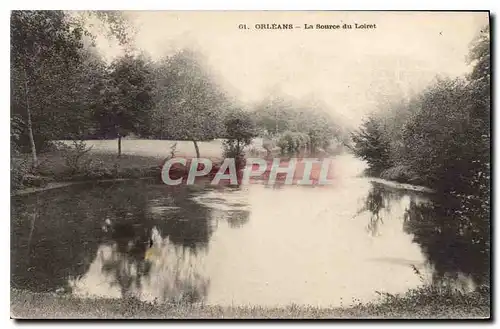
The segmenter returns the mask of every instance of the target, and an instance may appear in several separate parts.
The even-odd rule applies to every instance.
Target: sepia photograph
[[[14,10],[10,12],[10,315],[12,319],[463,319],[491,319],[491,136],[492,132],[490,11],[120,11]]]

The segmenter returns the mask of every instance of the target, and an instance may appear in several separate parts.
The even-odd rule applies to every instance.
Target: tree
[[[128,20],[123,11],[107,10],[92,10],[88,11],[79,12],[80,18],[84,21],[89,18],[96,17],[101,25],[107,33],[107,37],[116,39],[120,45],[125,46],[131,51],[131,45],[135,31],[130,21]]]
[[[159,74],[156,99],[156,106],[157,120],[160,119],[162,129],[166,129],[170,138],[189,140],[193,142],[197,157],[201,157],[197,141],[213,139],[220,136],[222,132],[222,114],[227,104],[225,95],[216,82],[200,54],[192,50],[185,49],[168,58],[163,60],[157,74]]]
[[[279,139],[276,145],[281,148],[281,152],[284,154],[295,154],[305,150],[310,146],[310,140],[309,135],[301,132],[286,131],[281,134]]]
[[[384,138],[380,124],[375,118],[369,117],[363,124],[359,131],[352,134],[352,139],[354,143],[354,151],[357,156],[368,162],[370,170],[374,174],[379,174],[384,169],[390,167],[390,163],[389,142]]]
[[[97,17],[109,29],[109,36],[114,36],[125,45],[130,38],[125,18],[120,12],[98,12],[26,11],[13,11],[11,17],[11,114],[21,117],[23,124],[21,134],[15,139],[18,149],[28,148],[32,155],[33,168],[38,166],[37,154],[53,139],[82,138],[92,130],[92,107],[97,106],[98,95],[95,86],[102,83],[106,65],[93,46],[93,37],[87,29],[86,19],[92,16]]]
[[[371,166],[385,169],[395,164],[409,168],[408,170],[416,174],[422,183],[436,190],[434,204],[430,207],[423,207],[428,214],[427,218],[418,216],[414,224],[429,226],[425,221],[433,222],[432,228],[438,226],[441,236],[438,240],[432,236],[432,243],[443,240],[447,246],[453,246],[453,250],[468,254],[473,250],[479,254],[463,258],[469,260],[474,258],[480,260],[467,265],[467,268],[478,267],[485,269],[489,268],[490,244],[490,146],[491,140],[490,131],[491,119],[490,96],[490,42],[488,29],[484,27],[471,45],[469,59],[472,69],[470,74],[459,78],[440,78],[406,103],[394,103],[398,107],[389,108],[385,115],[381,113],[364,124],[360,132],[353,136],[356,143],[357,155],[367,160]],[[385,151],[389,145],[394,150],[387,155]],[[419,239],[427,240],[426,235],[422,235]],[[396,116],[397,111],[404,114]],[[389,162],[382,159],[389,158]]]
[[[289,141],[296,140],[307,140],[307,144],[310,151],[313,152],[327,149],[330,145],[333,139],[340,141],[346,141],[346,134],[340,126],[334,116],[324,111],[326,106],[313,99],[295,99],[291,97],[275,97],[266,99],[256,106],[255,114],[257,126],[266,135],[273,136],[277,143],[280,139],[282,145],[286,145],[296,144],[296,142],[289,143]],[[303,134],[307,135],[307,137],[298,137]],[[292,145],[291,149],[296,149]]]
[[[292,101],[283,97],[274,97],[272,98],[266,99],[256,106],[256,111],[257,125],[269,135],[277,135],[291,129],[290,124],[293,119],[292,119],[295,115],[295,109]]]
[[[27,135],[32,155],[32,167],[37,168],[38,162],[33,120],[33,115],[48,109],[43,106],[44,94],[41,90],[41,86],[58,85],[60,81],[55,80],[56,73],[60,73],[78,62],[79,52],[83,45],[82,40],[83,30],[80,26],[75,24],[61,11],[13,11],[11,15],[11,69],[13,78],[12,99],[12,112],[21,113],[20,108],[24,108],[23,118],[25,118]]]
[[[116,59],[111,65],[105,83],[102,85],[100,106],[96,108],[95,115],[100,127],[101,133],[109,137],[118,138],[118,156],[121,156],[121,138],[131,133],[141,134],[147,133],[149,124],[148,118],[150,116],[153,105],[151,75],[151,68],[146,58],[142,57],[135,57],[128,54],[124,56]]]
[[[403,155],[404,162],[423,179],[426,184],[447,192],[462,185],[461,189],[468,185],[466,177],[471,173],[471,164],[475,156],[474,151],[466,146],[471,143],[471,137],[468,132],[471,127],[469,114],[470,100],[466,81],[462,79],[439,79],[422,93],[414,103],[418,110],[409,118],[402,129]]]
[[[470,110],[471,134],[474,143],[473,148],[476,154],[475,164],[477,164],[473,180],[477,186],[478,192],[478,196],[487,200],[486,208],[489,208],[491,170],[490,165],[491,160],[490,156],[491,140],[491,119],[490,70],[490,39],[488,27],[483,27],[477,37],[472,41],[469,57],[469,63],[474,65],[471,74],[467,77],[469,82],[468,87],[470,94],[470,98],[472,102]]]
[[[251,144],[252,139],[256,137],[256,125],[249,113],[239,109],[230,112],[225,118],[224,123],[226,133],[225,134],[226,141],[224,143],[226,150],[226,156],[239,157],[243,155],[243,148]]]
[[[106,82],[107,66],[101,57],[94,48],[90,47],[81,50],[81,59],[79,65],[73,67],[68,70],[68,76],[64,77],[65,84],[61,86],[57,92],[64,95],[64,102],[61,96],[59,102],[52,97],[47,97],[47,100],[52,100],[52,110],[44,115],[46,119],[44,121],[51,122],[53,133],[51,139],[63,139],[80,140],[92,135],[95,133],[96,124],[94,118],[94,109],[101,107],[101,98],[100,92],[102,87]]]

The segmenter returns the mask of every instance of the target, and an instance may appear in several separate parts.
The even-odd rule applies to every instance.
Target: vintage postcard
[[[395,319],[489,319],[491,278],[490,181],[491,108],[490,103],[490,17],[488,11],[12,11],[10,16],[11,204],[11,317],[17,319],[117,318],[132,319],[264,318],[283,319]]]

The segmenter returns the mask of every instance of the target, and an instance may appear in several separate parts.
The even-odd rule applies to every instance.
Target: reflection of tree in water
[[[405,230],[414,235],[414,241],[420,245],[428,260],[435,267],[434,280],[438,281],[444,278],[456,278],[460,272],[471,276],[475,282],[479,284],[488,283],[489,279],[490,260],[489,245],[489,222],[480,220],[471,209],[467,210],[459,200],[440,195],[433,198],[432,202],[421,203],[411,200],[405,215]]]
[[[199,250],[207,247],[212,232],[212,228],[210,224],[210,208],[206,207],[192,200],[193,195],[200,193],[204,193],[204,191],[197,191],[195,186],[192,191],[189,186],[176,186],[172,187],[164,185],[151,186],[150,193],[156,196],[160,195],[168,198],[171,202],[163,205],[175,208],[170,210],[162,212],[153,216],[154,225],[158,227],[163,236],[169,238],[172,243],[188,248],[195,252]],[[151,199],[155,198],[151,195]]]
[[[210,211],[212,223],[212,227],[217,228],[221,221],[227,222],[230,228],[239,228],[248,223],[250,216],[248,197],[248,195],[241,184],[237,186],[211,186],[204,191],[207,192],[202,195],[198,195],[196,199],[200,207],[207,207]]]
[[[62,288],[69,289],[66,278],[70,276],[75,277],[83,275],[88,269],[97,252],[98,246],[103,239],[103,233],[101,228],[104,216],[100,208],[95,207],[97,197],[102,199],[99,187],[94,188],[98,195],[89,192],[89,186],[77,185],[66,188],[56,189],[12,198],[11,243],[11,280],[12,286],[33,291],[52,291]]]
[[[383,224],[383,215],[380,213],[384,210],[389,213],[392,201],[401,199],[403,195],[401,192],[386,187],[382,184],[374,182],[371,182],[371,187],[366,197],[363,201],[363,207],[356,213],[355,217],[367,211],[371,212],[369,222],[366,228],[371,235],[375,236],[379,233],[380,224]]]
[[[177,246],[175,256],[183,258],[188,253],[195,253],[207,247],[211,232],[209,222],[209,209],[191,201],[190,192],[185,186],[176,189],[163,185],[136,185],[133,189],[125,185],[117,190],[109,200],[109,211],[106,218],[111,219],[111,226],[109,230],[115,247],[111,256],[107,261],[103,262],[102,270],[106,273],[114,273],[115,279],[114,283],[120,286],[123,297],[131,297],[133,290],[141,290],[142,278],[150,279],[152,263],[145,258],[146,252],[152,243],[152,230],[155,226],[164,237],[158,235],[157,240],[167,238],[170,244]],[[161,200],[160,204],[166,211],[152,213],[150,205],[153,200]],[[183,280],[175,277],[168,276],[161,279],[166,281],[183,282]]]
[[[139,262],[128,255],[118,251],[116,245],[101,245],[96,258],[85,275],[79,278],[69,280],[75,296],[90,296],[112,298],[132,298],[144,301],[154,301],[184,303],[191,303],[203,300],[207,293],[209,281],[204,274],[202,265],[203,256],[199,253],[195,253],[190,249],[175,245],[166,238],[162,238],[158,231],[153,229],[154,243]],[[141,267],[144,263],[148,265],[148,270],[141,273]]]
[[[142,181],[131,181],[76,185],[67,188],[51,190],[12,198],[11,282],[13,287],[38,291],[53,291],[63,287],[69,289],[68,278],[77,281],[91,271],[90,267],[96,260],[99,248],[112,251],[113,255],[106,264],[100,267],[99,271],[113,276],[123,295],[127,295],[143,282],[143,278],[149,276],[151,263],[144,260],[145,252],[149,246],[152,227],[158,227],[164,238],[168,237],[170,242],[182,249],[201,250],[207,246],[211,233],[209,209],[190,200],[190,191],[185,187],[175,190],[165,185],[152,185]],[[151,213],[151,205],[154,200],[161,200],[160,205],[178,209],[168,210],[159,215]],[[106,228],[105,221],[109,223]]]
[[[479,217],[473,205],[458,199],[440,194],[419,198],[418,194],[395,190],[372,182],[372,187],[364,201],[364,205],[357,214],[367,211],[371,213],[367,228],[374,236],[383,222],[383,211],[389,211],[390,204],[396,200],[400,200],[403,195],[408,195],[410,198],[403,217],[405,231],[413,236],[413,241],[420,245],[422,251],[434,269],[433,276],[434,282],[451,279],[456,279],[460,273],[471,276],[475,282],[481,284],[489,281],[490,256],[489,251],[489,220]]]
[[[204,254],[200,251],[196,252],[192,249],[173,244],[168,238],[160,238],[155,240],[154,252],[151,258],[151,274],[144,280],[147,287],[143,292],[151,299],[156,298],[168,302],[184,302],[191,303],[203,300],[207,294],[209,282],[208,278],[204,275],[203,262],[203,258]]]
[[[128,296],[133,284],[139,289],[141,282],[141,277],[147,274],[149,269],[149,265],[144,258],[145,253],[150,243],[151,230],[154,224],[151,219],[148,212],[148,201],[147,196],[143,191],[143,185],[139,183],[130,183],[128,184],[119,184],[109,189],[105,195],[107,209],[105,212],[109,227],[107,228],[109,241],[114,243],[114,253],[111,261],[104,264],[102,270],[108,273],[113,273],[124,297]]]
[[[142,286],[141,282],[141,278],[149,274],[150,264],[145,258],[139,259],[130,256],[126,253],[119,252],[117,249],[111,249],[110,257],[106,260],[101,253],[102,263],[102,267],[101,269],[103,273],[113,276],[114,280],[111,282],[111,286],[117,286],[120,288],[121,296],[124,298],[129,298],[133,297],[133,290],[140,290]]]
[[[239,228],[244,225],[248,222],[250,216],[250,212],[245,210],[235,210],[228,212],[227,219],[226,219],[228,223],[231,228]]]
[[[31,254],[33,255],[30,267],[35,270],[27,272],[30,280],[43,291],[55,289],[62,287],[71,288],[68,284],[68,278],[75,280],[85,275],[97,254],[100,243],[113,244],[120,256],[115,260],[121,265],[125,262],[119,258],[126,258],[137,264],[141,264],[141,260],[148,245],[148,238],[151,227],[145,210],[146,200],[133,194],[130,184],[103,183],[105,184],[76,185],[64,190],[55,190],[40,194],[38,204],[24,200],[24,204],[35,206],[40,218],[35,225]],[[131,285],[126,274],[127,269],[120,265],[115,265],[121,270],[116,272],[117,279],[123,287],[124,295]],[[40,276],[46,277],[46,285],[40,285]],[[140,275],[148,269],[139,269]]]

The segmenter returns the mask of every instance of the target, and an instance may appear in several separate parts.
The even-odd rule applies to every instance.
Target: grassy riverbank
[[[116,179],[161,178],[161,168],[165,159],[158,156],[123,155],[118,158],[116,155],[104,153],[92,153],[87,158],[91,164],[73,170],[68,167],[62,154],[57,151],[42,154],[39,158],[40,164],[35,174],[26,169],[23,170],[19,163],[29,163],[29,156],[25,155],[16,159],[17,163],[11,166],[11,173],[13,173],[12,184],[14,194],[26,193],[37,190],[54,188],[66,185],[69,183],[101,180]]]
[[[132,155],[124,154],[118,157],[114,154],[100,153],[91,153],[87,159],[91,161],[89,166],[83,166],[75,172],[68,172],[63,156],[58,152],[52,152],[48,154],[45,154],[40,166],[39,174],[48,177],[52,177],[57,181],[75,181],[88,179],[131,178],[150,177],[159,174],[161,165],[164,160],[160,157]]]
[[[195,150],[191,142],[185,141],[133,140],[123,141],[124,153],[118,158],[116,148],[116,141],[108,140],[101,141],[87,141],[83,144],[72,144],[68,142],[61,142],[55,143],[52,150],[38,154],[39,165],[36,171],[31,169],[31,154],[14,154],[11,161],[11,179],[13,190],[17,192],[54,186],[61,183],[113,179],[121,179],[155,177],[160,177],[161,166],[167,157],[171,157],[174,151],[176,157],[192,158],[196,156]],[[198,142],[203,157],[213,160],[221,160],[221,141]],[[86,151],[87,147],[92,149]]]
[[[15,193],[21,193],[32,190],[55,187],[65,183],[97,180],[152,177],[160,177],[162,158],[150,156],[126,155],[119,157],[113,154],[99,153],[91,153],[85,157],[86,165],[82,165],[77,168],[69,168],[62,152],[56,151],[40,154],[39,159],[40,164],[36,172],[33,172],[22,165],[30,162],[29,155],[23,155],[16,158],[11,166],[12,182],[12,186]]]
[[[168,304],[155,304],[140,302],[136,300],[101,299],[82,299],[60,295],[44,293],[34,293],[18,290],[11,290],[11,317],[36,319],[43,318],[134,318],[187,319],[273,318],[288,319],[299,318],[324,319],[349,318],[418,319],[434,319],[438,318],[447,319],[488,319],[490,315],[489,294],[482,292],[463,294],[456,293],[452,294],[437,293],[428,289],[421,289],[408,292],[402,296],[385,296],[381,302],[376,304],[360,304],[344,308],[340,307],[326,308],[293,305],[280,307],[242,306],[221,307],[223,306]]]

